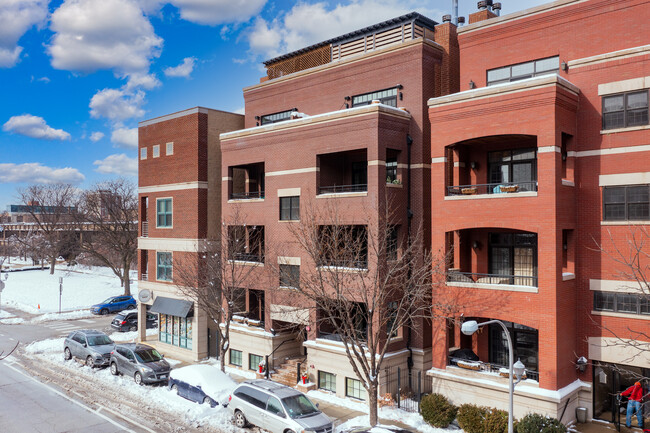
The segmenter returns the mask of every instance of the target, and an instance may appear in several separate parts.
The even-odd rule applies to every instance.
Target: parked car
[[[208,404],[212,407],[222,404],[227,405],[226,400],[228,396],[236,386],[236,382],[216,367],[209,365],[192,365],[173,370],[171,373],[168,385],[170,390],[182,397],[195,402]]]
[[[78,330],[70,333],[64,341],[64,359],[69,360],[75,357],[84,360],[87,366],[91,367],[99,367],[108,366],[111,354],[116,344],[105,333],[95,330]]]
[[[138,327],[138,312],[129,312],[125,311],[116,315],[111,323],[111,327],[116,330],[120,332],[132,331],[136,331]],[[146,313],[146,328],[149,329],[158,327],[158,319],[156,315],[152,313]]]
[[[137,343],[129,343],[116,345],[110,356],[110,370],[113,375],[117,375],[122,374],[128,376],[133,377],[136,384],[168,382],[171,366],[157,350],[149,345]]]
[[[113,312],[118,312],[127,309],[132,309],[136,308],[137,304],[135,300],[132,296],[115,296],[109,298],[102,302],[98,304],[93,305],[90,309],[91,313],[96,314],[106,315]]]
[[[244,382],[237,387],[230,397],[228,407],[233,414],[236,426],[242,429],[249,423],[272,433],[305,433],[309,432],[332,433],[333,427],[331,420],[324,414],[303,393],[292,388],[270,381],[261,379]]]

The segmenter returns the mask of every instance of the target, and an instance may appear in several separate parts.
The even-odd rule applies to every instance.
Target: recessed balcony
[[[257,200],[264,199],[265,195],[264,190],[265,177],[264,162],[229,167],[229,194],[228,198],[231,200]]]
[[[340,152],[318,155],[318,195],[331,194],[343,194],[366,193],[368,190],[368,170],[367,153],[366,149],[352,151]]]

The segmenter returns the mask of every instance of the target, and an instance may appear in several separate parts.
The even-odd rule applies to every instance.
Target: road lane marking
[[[88,406],[72,398],[50,386],[45,384],[30,376],[24,373],[11,365],[4,364],[11,369],[25,377],[44,387],[69,401],[98,416],[112,424],[122,429],[127,432],[132,433],[136,433],[135,431],[125,426],[102,414]]]
[[[94,320],[84,319],[80,319],[77,321],[85,323],[95,323],[95,321]]]

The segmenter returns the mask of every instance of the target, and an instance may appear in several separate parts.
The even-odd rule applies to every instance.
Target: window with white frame
[[[153,158],[158,158],[160,155],[160,145],[154,145],[153,148]]]
[[[165,198],[163,199],[157,199],[157,219],[156,221],[157,227],[172,227],[173,222],[172,219],[172,206],[173,206],[171,198]]]
[[[157,252],[157,280],[166,281],[172,281],[172,252]]]
[[[146,160],[147,158],[147,149],[148,148],[144,147],[140,149],[140,159],[142,160]]]
[[[170,143],[166,143],[166,155],[173,155],[173,153],[174,143],[172,142],[168,142]]]

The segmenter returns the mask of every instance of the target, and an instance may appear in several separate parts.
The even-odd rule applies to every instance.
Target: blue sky
[[[16,201],[16,190],[34,182],[70,182],[83,188],[115,176],[137,177],[137,122],[195,106],[200,106],[243,113],[244,105],[241,88],[258,82],[264,71],[261,61],[304,46],[415,10],[437,21],[451,9],[451,0],[324,0],[282,1],[260,0],[0,0],[0,211]],[[547,0],[502,0],[504,14],[543,4]],[[476,10],[476,0],[460,0],[460,14],[465,16]]]

